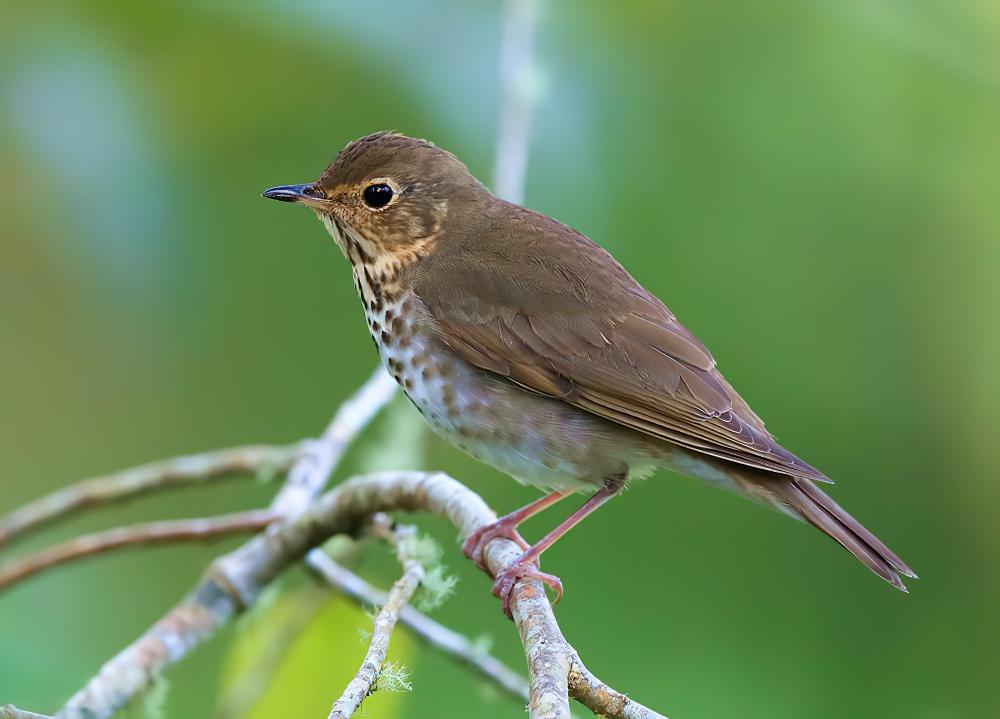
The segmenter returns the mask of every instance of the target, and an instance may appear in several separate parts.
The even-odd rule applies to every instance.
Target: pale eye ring
[[[376,182],[367,186],[362,193],[362,198],[365,205],[372,209],[381,209],[387,206],[392,200],[395,193],[392,187],[388,184],[384,182]]]

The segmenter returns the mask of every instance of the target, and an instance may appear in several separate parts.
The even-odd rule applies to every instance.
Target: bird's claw
[[[553,606],[559,602],[563,595],[563,584],[557,576],[540,571],[534,561],[521,559],[498,574],[494,582],[492,594],[500,599],[503,612],[512,619],[512,612],[511,607],[513,590],[518,581],[525,579],[535,579],[550,587],[554,591],[556,596],[552,603]]]
[[[463,543],[461,548],[464,555],[475,563],[478,568],[483,571],[488,571],[484,554],[486,546],[495,538],[505,538],[514,542],[523,550],[527,550],[530,546],[518,532],[516,523],[502,518],[493,523],[482,527],[470,533]]]

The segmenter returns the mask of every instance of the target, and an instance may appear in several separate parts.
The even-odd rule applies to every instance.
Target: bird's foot
[[[500,599],[503,611],[508,617],[512,618],[511,604],[514,587],[520,579],[536,579],[551,588],[556,593],[553,606],[559,602],[563,595],[563,586],[561,581],[557,576],[540,571],[534,560],[522,558],[497,575],[492,590],[493,595]]]
[[[503,517],[495,522],[480,528],[470,533],[463,543],[461,548],[464,555],[475,563],[480,570],[487,571],[484,554],[486,546],[495,538],[506,538],[516,543],[523,550],[527,550],[530,546],[517,531],[517,522],[511,518]]]

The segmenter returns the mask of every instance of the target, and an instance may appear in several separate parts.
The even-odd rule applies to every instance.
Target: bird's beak
[[[280,201],[300,203],[313,207],[326,207],[329,201],[325,193],[313,183],[308,184],[290,185],[272,187],[262,193],[263,197]]]

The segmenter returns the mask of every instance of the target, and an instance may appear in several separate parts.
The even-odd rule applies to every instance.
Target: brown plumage
[[[548,499],[508,516],[465,547],[476,558],[494,535],[519,539],[516,524],[576,488],[600,488],[587,505],[524,555],[524,565],[511,576],[498,578],[496,590],[505,598],[517,577],[538,573],[530,563],[571,525],[618,491],[624,479],[650,465],[668,466],[715,482],[806,520],[832,537],[879,575],[903,590],[899,575],[915,576],[901,560],[831,500],[813,483],[829,481],[823,474],[780,446],[719,371],[707,348],[605,251],[581,234],[548,217],[498,199],[481,186],[455,157],[423,141],[381,132],[348,145],[316,184],[274,188],[264,195],[309,204],[320,216],[350,261],[370,322],[378,325],[389,305],[397,323],[405,320],[407,346],[415,342],[421,349],[420,372],[404,377],[408,356],[387,331],[372,332],[384,360],[437,431],[468,451],[526,481],[559,490]],[[453,374],[443,389],[426,381],[431,371]]]

